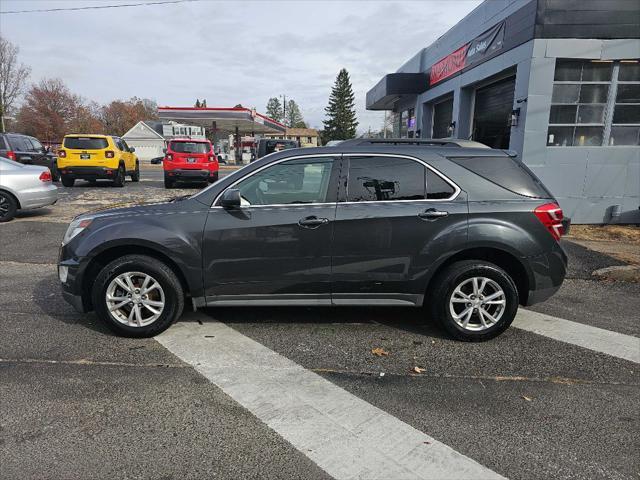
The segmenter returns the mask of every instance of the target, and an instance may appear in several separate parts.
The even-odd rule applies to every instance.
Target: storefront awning
[[[426,73],[392,73],[384,76],[377,85],[367,92],[366,99],[366,108],[369,110],[391,110],[396,102],[404,97],[421,94],[428,89],[428,78]]]
[[[222,131],[235,134],[236,128],[240,134],[284,133],[287,130],[285,126],[274,120],[251,109],[241,107],[229,108],[215,107],[217,108],[177,107],[158,107],[158,115],[160,119],[186,123],[205,127],[208,130]]]

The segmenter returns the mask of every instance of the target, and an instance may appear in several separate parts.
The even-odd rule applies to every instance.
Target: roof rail
[[[340,143],[340,147],[349,146],[382,145],[415,146],[439,146],[465,148],[491,148],[486,145],[479,142],[464,139],[450,138],[430,139],[408,138],[361,138],[357,139],[346,140]]]

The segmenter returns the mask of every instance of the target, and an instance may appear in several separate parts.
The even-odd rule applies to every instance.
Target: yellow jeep
[[[128,174],[133,182],[138,182],[140,177],[139,162],[137,157],[134,153],[135,149],[129,147],[124,140],[118,137],[109,135],[77,134],[71,134],[64,137],[62,148],[58,152],[57,166],[60,173],[62,184],[66,187],[72,187],[76,179],[82,179],[94,182],[99,179],[111,179],[115,187],[124,187],[125,177]]]

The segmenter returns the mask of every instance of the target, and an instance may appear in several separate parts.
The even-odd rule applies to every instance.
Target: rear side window
[[[347,198],[349,202],[416,200],[425,200],[426,169],[423,165],[413,160],[394,157],[351,157],[349,161],[349,176],[347,190]]]
[[[64,147],[70,149],[95,150],[107,148],[108,144],[107,140],[105,138],[93,137],[66,137],[64,140]]]
[[[32,151],[33,147],[26,137],[15,135],[11,135],[9,138],[10,143],[12,148],[10,149],[17,151],[23,152],[27,152]]]
[[[493,183],[512,192],[523,196],[537,198],[550,198],[552,195],[532,171],[516,158],[506,156],[504,157],[465,157],[453,158],[449,157],[450,160]]]
[[[180,153],[208,153],[210,148],[208,143],[196,142],[181,142],[173,141],[170,145],[170,149],[175,152]]]
[[[455,194],[455,188],[432,170],[427,169],[427,199],[449,199]]]

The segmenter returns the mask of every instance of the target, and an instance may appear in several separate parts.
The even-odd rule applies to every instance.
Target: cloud
[[[349,70],[355,93],[361,130],[381,128],[382,113],[365,111],[365,94],[384,74],[395,71],[412,56],[435,40],[478,4],[479,0],[404,2],[329,1],[325,2],[256,1],[232,2],[204,0],[187,4],[8,16],[1,16],[3,34],[21,48],[21,60],[33,67],[32,80],[36,81],[43,77],[61,77],[75,93],[102,102],[134,96],[151,98],[163,105],[190,105],[198,98],[206,98],[209,105],[230,106],[240,103],[263,110],[269,97],[284,94],[298,102],[311,126],[321,127],[329,93],[340,67]],[[3,0],[3,10],[41,8],[44,2],[31,0]],[[74,1],[48,0],[47,7],[72,6]]]

